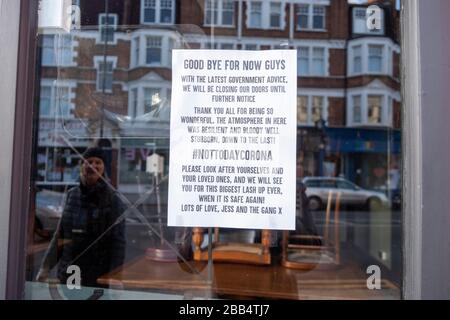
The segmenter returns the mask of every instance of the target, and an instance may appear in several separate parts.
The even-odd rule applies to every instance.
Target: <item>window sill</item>
[[[141,21],[141,25],[157,25],[170,26],[174,24],[176,22],[167,22],[169,23],[165,22],[166,23],[158,22],[149,22]]]
[[[237,27],[234,25],[222,25],[212,24],[208,24],[204,23],[203,26],[206,27],[212,28],[210,27],[219,28],[223,28],[232,29]]]
[[[284,28],[278,27],[280,28],[272,27],[262,27],[264,26],[257,27],[253,27],[247,26],[247,29],[252,30],[262,30],[279,31],[285,31],[285,28]]]
[[[326,33],[329,31],[326,29],[298,29],[297,27],[296,32],[301,32],[316,33],[314,32],[321,33]]]

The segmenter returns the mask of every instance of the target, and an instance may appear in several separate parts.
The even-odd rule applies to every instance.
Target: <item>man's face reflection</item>
[[[81,171],[81,173],[85,184],[90,186],[95,185],[103,174],[104,172],[104,164],[102,159],[95,157],[91,157],[84,160]]]

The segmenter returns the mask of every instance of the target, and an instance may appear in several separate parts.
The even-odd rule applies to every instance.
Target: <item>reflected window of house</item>
[[[39,104],[40,110],[40,116],[43,117],[50,117],[51,115],[52,92],[52,90],[51,86],[41,86],[40,99],[40,106]]]
[[[149,113],[154,110],[161,101],[160,94],[160,89],[152,88],[145,88],[144,91],[144,113]]]
[[[313,70],[313,75],[325,75],[325,49],[323,48],[313,48],[313,65],[312,72]]]
[[[40,97],[40,105],[39,105],[41,117],[52,118],[58,117],[59,118],[68,118],[72,116],[72,110],[73,108],[71,100],[71,90],[69,86],[65,86],[61,84],[55,85],[50,81],[46,81],[41,84]]]
[[[43,42],[42,49],[42,64],[45,66],[51,65],[55,65],[56,63],[55,45],[54,41],[55,37],[54,35],[45,35],[44,34],[42,44]]]
[[[134,66],[136,66],[140,64],[140,39],[141,38],[137,37],[133,39],[133,45],[132,43],[133,49],[133,62]]]
[[[71,113],[70,91],[70,88],[66,87],[58,87],[56,88],[57,98],[57,107],[56,114],[63,118],[69,117]]]
[[[150,36],[146,38],[146,63],[149,64],[160,64],[161,62],[162,46],[162,38],[160,37],[156,37]]]
[[[353,96],[353,122],[356,123],[361,123],[362,119],[361,118],[362,113],[361,110],[361,96]]]
[[[273,29],[283,29],[285,26],[285,2],[256,1],[249,1],[247,9],[247,27],[250,28]]]
[[[161,0],[160,9],[160,19],[161,23],[172,23],[172,18],[173,6],[174,4],[172,0]]]
[[[249,4],[249,24],[248,26],[252,28],[258,28],[262,27],[262,4],[261,2],[251,1]]]
[[[309,5],[308,5],[302,4],[304,5],[299,5],[297,11],[297,29],[301,30],[302,29],[308,29],[309,27]]]
[[[210,43],[208,42],[204,44],[205,49],[215,49],[230,50],[235,49],[235,44],[231,43]]]
[[[72,35],[62,35],[48,34],[43,36],[42,43],[42,66],[62,66],[69,65],[73,63],[72,40]]]
[[[116,14],[109,14],[103,13],[99,15],[99,24],[100,38],[101,42],[114,42],[114,33],[117,28],[117,22],[118,18]]]
[[[362,47],[360,44],[359,46],[355,46],[352,48],[353,52],[353,73],[358,74],[362,72]]]
[[[112,92],[113,86],[113,75],[114,63],[111,61],[99,61],[98,63],[97,76],[97,90],[99,91],[103,91]]]
[[[297,104],[298,108],[297,115],[297,119],[298,123],[302,124],[306,124],[308,121],[308,96],[299,96],[297,99]]]
[[[325,48],[313,47],[299,47],[297,51],[298,66],[298,76],[326,76],[326,53]]]
[[[368,123],[371,124],[381,124],[382,120],[382,96],[374,95],[370,95],[368,98]]]
[[[301,76],[309,75],[310,74],[309,61],[309,48],[307,47],[301,47],[299,48],[298,49],[298,75]]]
[[[230,0],[225,1],[225,0],[222,3],[222,13],[221,15],[222,21],[221,25],[225,25],[232,26],[234,23],[234,5],[235,7],[234,1]]]
[[[312,100],[312,122],[315,123],[315,122],[321,120],[319,119],[323,119],[323,112],[324,106],[323,108],[324,102],[324,98],[319,96],[314,96]]]
[[[325,49],[323,48],[314,48],[313,51],[313,74],[316,75],[324,75],[325,73]]]
[[[234,11],[235,6],[234,1],[230,0],[207,0],[205,3],[205,25],[228,26],[234,26]]]
[[[138,89],[136,88],[132,89],[131,90],[130,98],[131,100],[131,104],[130,102],[131,109],[129,112],[130,116],[133,118],[135,118],[137,116],[138,112]]]
[[[321,5],[300,4],[297,8],[297,30],[319,30],[321,31],[326,29],[326,7]]]
[[[282,8],[283,10],[281,3],[271,3],[270,6],[270,27],[273,28],[281,28],[281,24]]]
[[[313,9],[313,29],[325,29],[325,7],[323,6],[314,6]]]
[[[259,48],[260,47],[256,44],[245,44],[243,47],[243,49],[248,50],[258,50]]]
[[[174,23],[174,11],[175,5],[174,0],[141,0],[141,19],[142,23],[151,24],[169,24]]]
[[[383,46],[381,45],[369,45],[369,72],[373,72],[378,73],[382,72],[383,68]]]

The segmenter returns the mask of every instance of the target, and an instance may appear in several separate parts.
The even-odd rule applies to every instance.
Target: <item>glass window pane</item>
[[[39,106],[40,110],[40,116],[42,117],[51,116],[51,101],[52,97],[51,94],[52,90],[50,86],[43,86],[41,87],[40,98],[40,102]]]
[[[361,96],[354,96],[353,99],[353,122],[356,123],[361,123],[362,119],[361,118],[362,115],[361,110]]]
[[[382,120],[382,96],[369,96],[368,99],[368,123],[371,124],[380,124]]]
[[[325,58],[324,53],[325,55],[325,50],[321,48],[313,48],[313,74],[316,75],[324,75],[325,73]]]
[[[312,102],[312,119],[313,123],[315,123],[320,120],[323,119],[323,97],[313,97]]]
[[[271,3],[270,6],[270,27],[277,28],[281,27],[281,11],[282,7],[280,3]]]
[[[251,3],[250,1],[250,27],[261,27],[262,25],[262,6],[261,2],[256,2],[252,1]]]
[[[298,29],[306,29],[308,28],[309,18],[309,5],[299,5],[298,9],[297,16]]]
[[[362,46],[356,46],[354,47],[353,48],[353,72],[356,73],[361,73],[362,71]]]
[[[306,96],[301,96],[297,98],[297,122],[300,123],[307,123],[308,121],[308,97]]]
[[[382,67],[383,61],[383,46],[373,45],[369,45],[369,71],[372,72],[382,72],[383,66]]]
[[[42,297],[46,279],[59,281],[58,292],[68,299],[89,298],[96,289],[102,289],[105,298],[182,299],[224,299],[232,297],[247,299],[399,299],[402,295],[402,217],[409,213],[402,212],[402,115],[409,111],[403,110],[399,63],[402,59],[400,40],[400,13],[390,1],[383,1],[383,28],[389,29],[366,38],[366,1],[255,1],[219,0],[197,1],[153,0],[109,1],[107,18],[104,0],[80,0],[81,28],[66,31],[39,27],[37,55],[41,60],[31,72],[37,97],[28,109],[36,116],[33,125],[33,155],[28,160],[31,168],[29,197],[31,201],[27,224],[35,233],[28,233],[25,296],[32,299]],[[190,215],[202,215],[207,203],[220,206],[210,214],[237,220],[271,214],[276,221],[280,213],[265,202],[270,196],[276,207],[284,207],[278,192],[289,194],[295,218],[294,231],[222,228],[222,219],[213,231],[212,256],[208,252],[208,228],[168,227],[169,201],[174,195],[169,193],[169,159],[184,161],[177,200],[195,188],[200,196],[176,209]],[[208,49],[227,50],[223,61],[234,62],[238,54],[246,55],[248,62],[258,61],[257,52],[278,57],[260,70],[245,71],[240,64],[236,70],[204,70],[205,82],[194,76],[197,70],[185,70],[182,90],[173,86],[177,68],[185,66],[175,59],[174,49]],[[244,161],[219,159],[209,167],[197,168],[189,145],[181,143],[182,150],[171,154],[171,145],[180,142],[169,137],[179,129],[170,127],[181,106],[187,117],[182,120],[189,123],[182,135],[201,150],[213,146],[218,150],[268,151],[278,143],[296,143],[292,149],[282,147],[273,154],[275,161]],[[293,83],[277,76],[293,70],[276,69],[287,48],[297,48],[297,77]],[[67,266],[74,258],[80,269],[82,290],[66,290]],[[382,288],[378,290],[367,290],[367,262],[380,266]],[[276,179],[284,167],[296,163],[289,177],[295,177],[296,187]],[[191,110],[187,93],[204,98],[204,102]],[[267,91],[278,107],[270,109],[261,91]],[[208,59],[215,52],[201,51],[194,60]],[[234,123],[230,126],[219,117],[220,108]],[[292,126],[291,136],[272,130]],[[240,207],[260,212],[227,212]],[[208,278],[208,258],[213,269],[214,280]],[[219,100],[229,97],[240,98],[232,103]],[[294,95],[294,100],[285,97],[284,90]],[[227,204],[217,197],[229,196]],[[277,117],[286,110],[290,117]],[[251,263],[239,259],[251,256]],[[219,91],[236,90],[237,94]],[[362,33],[354,32],[362,26]]]

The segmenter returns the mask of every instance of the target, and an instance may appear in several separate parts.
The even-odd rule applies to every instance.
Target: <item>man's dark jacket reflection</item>
[[[104,274],[109,272],[123,264],[125,252],[125,225],[123,217],[118,219],[125,211],[125,207],[115,191],[111,190],[104,181],[100,180],[93,186],[88,186],[81,184],[68,192],[61,220],[53,238],[44,263],[49,269],[59,261],[58,270],[58,277],[61,283],[66,283],[67,279],[71,274],[66,273],[69,265],[77,265],[81,271],[81,282],[83,286],[98,286],[97,278]],[[57,253],[57,240],[64,240],[61,253]]]

